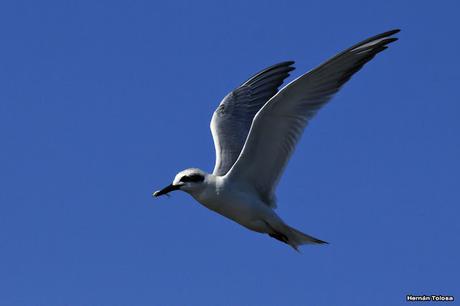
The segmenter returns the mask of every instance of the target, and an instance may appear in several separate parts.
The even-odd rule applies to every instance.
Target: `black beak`
[[[154,197],[158,197],[162,195],[168,194],[170,192],[177,190],[179,190],[181,186],[180,185],[176,185],[170,184],[170,185],[158,191],[155,191],[153,194]]]

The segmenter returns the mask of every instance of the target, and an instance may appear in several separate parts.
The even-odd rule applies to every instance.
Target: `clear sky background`
[[[0,2],[0,306],[177,305],[404,305],[406,294],[451,294],[460,300],[460,224],[460,183],[459,6],[457,1],[193,1],[14,1]],[[318,115],[307,129],[278,188],[279,214],[291,225],[329,242],[327,246],[303,246],[301,255],[274,239],[252,232],[204,208],[185,193],[176,193],[170,198],[152,199],[151,192],[170,183],[177,171],[194,166],[212,172],[215,154],[208,125],[213,111],[224,95],[262,68],[283,60],[295,60],[297,69],[290,79],[311,69],[334,54],[370,36],[394,28],[401,28],[400,39],[361,70]]]

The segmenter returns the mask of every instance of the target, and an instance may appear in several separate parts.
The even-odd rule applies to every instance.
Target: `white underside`
[[[204,190],[197,194],[190,193],[197,201],[206,207],[230,219],[251,230],[262,233],[272,233],[274,228],[281,230],[284,224],[275,212],[265,203],[264,203],[256,193],[252,192],[245,186],[240,186],[226,182],[224,177],[216,177],[217,181],[212,184],[208,183]]]

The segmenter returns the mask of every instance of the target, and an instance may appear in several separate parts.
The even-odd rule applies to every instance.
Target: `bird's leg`
[[[288,242],[288,238],[287,236],[283,234],[278,232],[273,232],[275,233],[270,233],[268,234],[269,236],[278,240],[284,243],[289,244]]]
[[[268,233],[269,236],[278,240],[284,243],[289,244],[288,240],[289,241],[287,236],[280,232],[274,229],[267,221],[263,220],[264,222],[271,231],[272,232]]]

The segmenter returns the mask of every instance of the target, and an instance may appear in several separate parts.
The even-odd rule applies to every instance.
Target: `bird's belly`
[[[230,195],[222,195],[215,197],[197,199],[201,204],[223,216],[224,216],[252,230],[259,232],[267,232],[267,225],[263,222],[263,218],[269,208],[258,199],[252,199],[245,196],[239,196],[237,192]]]

